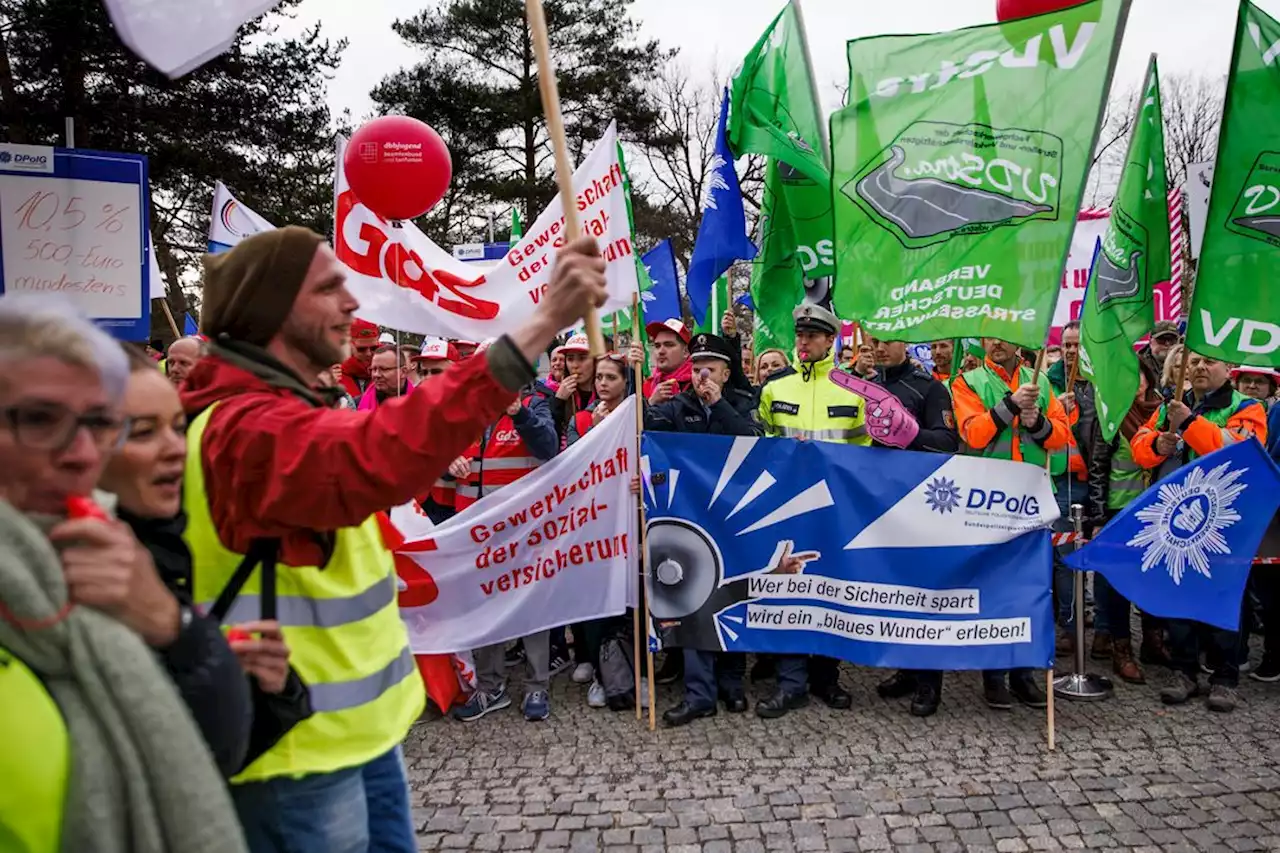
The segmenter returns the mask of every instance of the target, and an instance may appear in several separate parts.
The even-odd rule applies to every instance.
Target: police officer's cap
[[[691,359],[716,359],[723,360],[726,364],[731,364],[734,357],[733,347],[721,337],[713,334],[700,333],[693,337],[690,349]]]
[[[840,322],[833,313],[820,305],[809,303],[804,303],[794,308],[793,317],[796,331],[813,331],[835,335],[839,333]]]

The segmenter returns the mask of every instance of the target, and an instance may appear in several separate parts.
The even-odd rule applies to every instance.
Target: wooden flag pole
[[[164,314],[173,334],[175,339],[182,337],[182,334],[177,327],[175,319],[165,296],[156,300],[160,302]]]
[[[638,654],[639,642],[644,641],[649,685],[648,710],[649,730],[653,731],[656,727],[656,682],[654,678],[654,666],[653,651],[649,644],[648,637],[652,622],[645,580],[647,568],[647,539],[643,495],[641,493],[639,503],[639,535],[641,560],[640,593],[643,612],[643,635],[637,627],[636,647]],[[636,459],[637,471],[640,465],[640,451],[643,429],[642,364],[638,361],[633,367],[636,401],[637,435]],[[633,293],[632,316],[632,332],[634,340],[640,340],[639,295]],[[637,720],[640,715],[640,686],[639,669],[637,665],[636,692]],[[640,620],[640,608],[636,609],[637,626]]]
[[[633,643],[633,666],[635,685],[635,712],[637,721],[641,720],[642,714],[640,701],[641,689],[641,667],[640,644],[642,637],[646,648],[648,647],[648,629],[646,624],[642,630],[641,604],[640,593],[637,597],[637,605],[633,610],[633,627],[635,639]],[[640,445],[643,428],[643,406],[640,401],[642,382],[642,365],[638,362],[632,365],[636,392],[636,467],[639,472]],[[643,569],[646,550],[645,520],[643,494],[637,496],[637,512],[639,524],[640,558],[638,562],[640,569],[636,577],[641,591],[644,585]],[[633,296],[632,317],[632,331],[633,339],[638,340],[638,293]],[[652,680],[650,685],[652,693]]]
[[[558,92],[557,80],[550,53],[548,32],[542,0],[526,0],[526,10],[537,64],[540,94],[556,165],[557,182],[562,203],[566,231],[572,240],[581,237],[572,177],[573,171],[569,156]],[[588,307],[583,319],[590,350],[589,355],[593,359],[605,353],[604,341],[598,315],[595,307]]]

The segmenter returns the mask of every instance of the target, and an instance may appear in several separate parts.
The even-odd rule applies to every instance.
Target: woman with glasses
[[[226,719],[205,732],[225,770],[239,765],[246,748],[250,720],[247,684],[220,631],[195,615],[164,585],[151,556],[124,523],[108,518],[89,497],[107,461],[126,435],[121,406],[128,374],[127,358],[114,341],[63,304],[21,297],[0,297],[0,521],[0,730],[5,731],[0,751],[0,846],[7,850],[146,851],[243,851],[246,846],[225,785],[201,731],[176,686],[201,673],[210,679],[221,678]]]

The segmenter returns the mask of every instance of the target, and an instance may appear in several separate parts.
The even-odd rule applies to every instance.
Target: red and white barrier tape
[[[1052,545],[1057,546],[1075,542],[1085,543],[1091,541],[1082,534],[1072,532],[1052,533]],[[1255,565],[1280,565],[1280,557],[1256,557],[1251,561]]]

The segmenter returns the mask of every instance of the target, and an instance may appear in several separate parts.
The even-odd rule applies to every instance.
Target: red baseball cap
[[[350,336],[352,340],[376,340],[379,336],[379,328],[377,325],[361,319],[354,319],[351,325]]]
[[[691,338],[691,334],[683,322],[675,318],[671,318],[661,322],[655,322],[651,323],[646,326],[646,334],[651,340],[655,338],[657,334],[664,331],[673,333],[687,345],[689,345]]]

